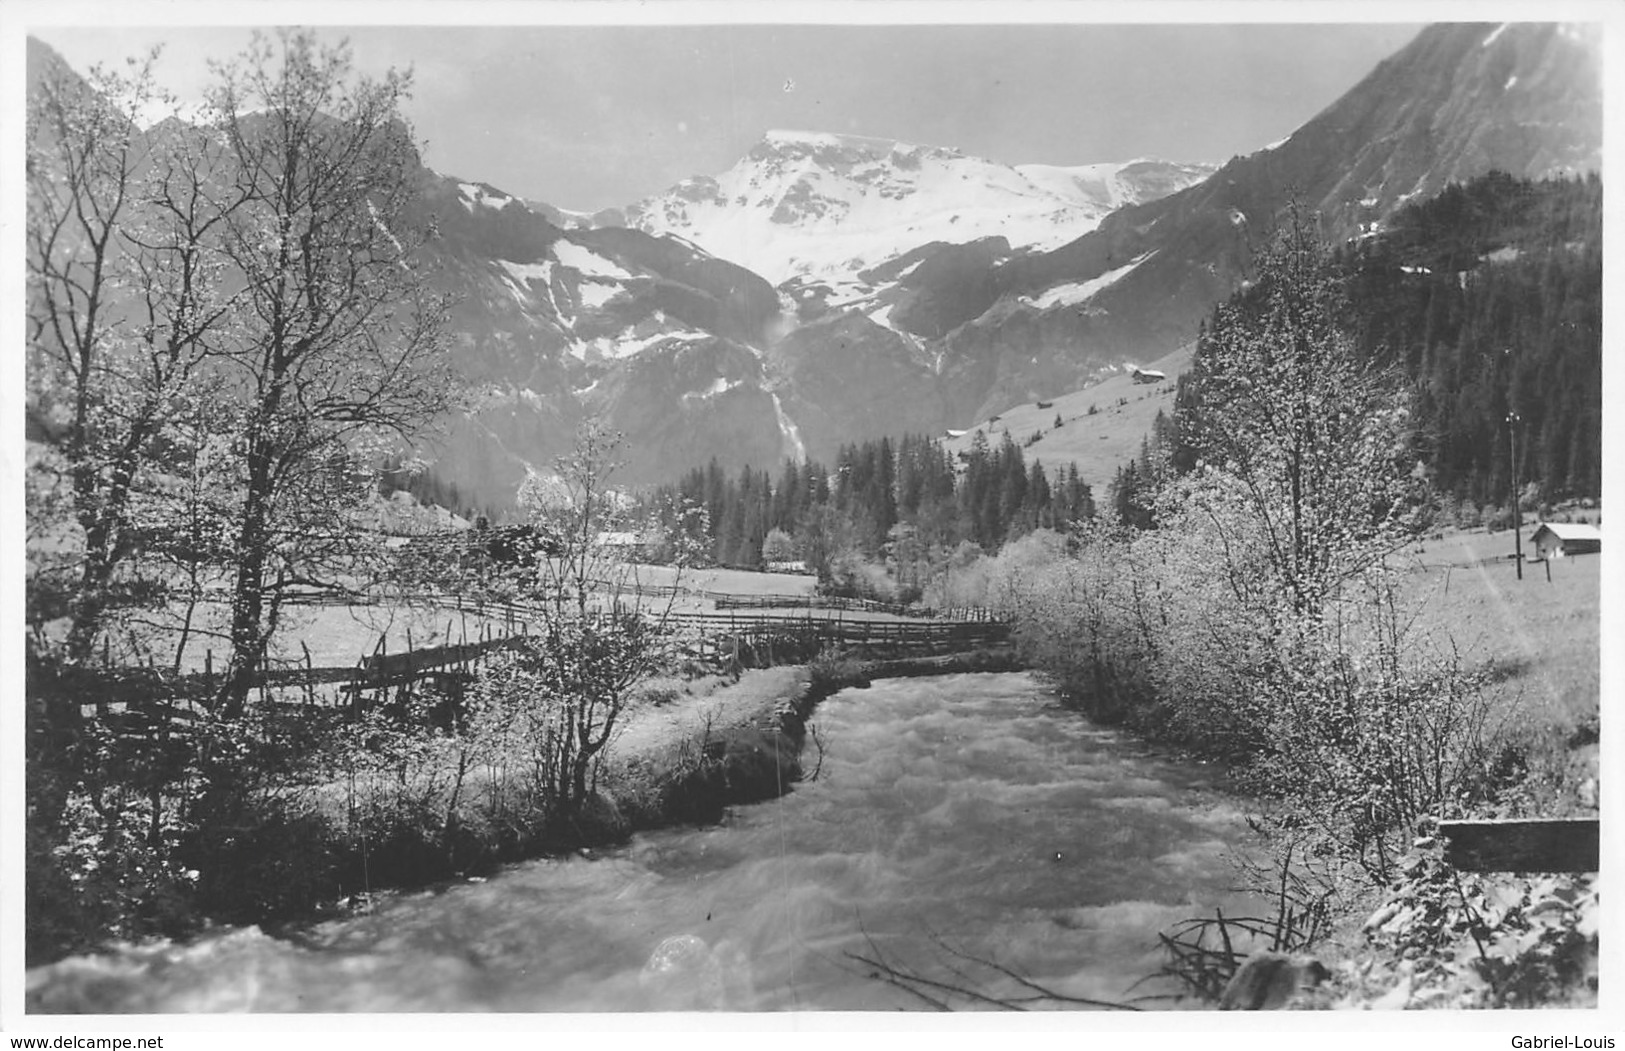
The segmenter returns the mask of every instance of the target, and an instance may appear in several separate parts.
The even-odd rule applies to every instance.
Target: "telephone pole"
[[[1520,496],[1517,475],[1516,445],[1515,441],[1517,424],[1522,420],[1516,412],[1508,412],[1506,419],[1509,430],[1509,454],[1512,495],[1511,505],[1512,509],[1515,546],[1515,559],[1517,579],[1523,580],[1521,545],[1521,517]]]

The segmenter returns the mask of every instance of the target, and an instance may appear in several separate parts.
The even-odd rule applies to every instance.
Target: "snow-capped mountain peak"
[[[743,265],[778,285],[795,278],[836,284],[931,242],[963,244],[1002,236],[1012,251],[1055,248],[1090,231],[1114,208],[1158,197],[1206,177],[1214,168],[1146,160],[1067,167],[1032,165],[1013,167],[946,147],[823,132],[772,130],[722,175],[694,177],[626,209],[625,224],[652,233],[682,236],[715,256]]]

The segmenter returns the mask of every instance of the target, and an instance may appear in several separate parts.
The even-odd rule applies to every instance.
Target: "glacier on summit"
[[[1095,228],[1104,216],[1119,207],[1160,197],[1205,178],[1215,167],[1147,160],[1065,167],[1045,165],[1010,166],[948,148],[818,132],[772,131],[731,168],[717,177],[696,177],[626,208],[625,224],[651,233],[680,236],[715,256],[745,266],[777,286],[793,279],[841,284],[854,275],[929,243],[963,244],[991,237],[1004,237],[1012,251],[1054,249]]]

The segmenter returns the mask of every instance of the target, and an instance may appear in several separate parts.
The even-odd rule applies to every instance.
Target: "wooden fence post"
[[[364,681],[366,661],[366,657],[360,657],[357,661],[350,685],[350,718],[352,722],[359,722],[362,715],[362,704],[361,697]]]
[[[376,684],[374,690],[373,708],[379,708],[387,700],[385,693],[387,680],[385,674],[385,668],[388,656],[387,643],[387,633],[381,633],[379,641],[375,649],[376,665],[374,670],[376,677]]]
[[[304,654],[306,670],[305,683],[305,697],[307,710],[315,708],[314,689],[313,666],[310,651],[305,643],[301,638],[301,647]]]
[[[407,636],[407,645],[405,673],[405,680],[402,687],[408,698],[416,698],[419,694],[418,685],[421,680],[419,676],[418,652],[411,631],[408,627]],[[430,667],[433,666],[431,657]]]

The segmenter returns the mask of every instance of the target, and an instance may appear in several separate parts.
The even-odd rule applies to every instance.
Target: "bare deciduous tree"
[[[382,435],[409,436],[438,417],[450,404],[443,344],[446,309],[414,259],[414,250],[431,232],[412,215],[419,161],[400,111],[411,78],[393,70],[379,81],[354,77],[348,46],[321,47],[310,34],[284,32],[273,38],[258,36],[244,55],[218,70],[219,83],[209,96],[210,123],[224,144],[234,207],[219,248],[240,286],[231,342],[218,363],[239,412],[239,488],[230,635],[232,654],[219,699],[228,715],[241,710],[290,587],[332,585],[337,563],[354,552],[343,511],[367,488],[356,472],[358,444]]]
[[[71,491],[72,517],[79,530],[65,655],[76,664],[89,658],[119,590],[118,574],[141,541],[132,510],[148,472],[163,456],[162,430],[191,395],[191,386],[232,303],[217,283],[219,268],[207,244],[230,210],[207,185],[213,150],[206,140],[157,128],[143,132],[136,116],[163,101],[153,82],[151,55],[124,75],[96,69],[87,82],[60,65],[44,70],[30,102],[27,245],[29,286],[28,337],[30,420],[56,450]]]

